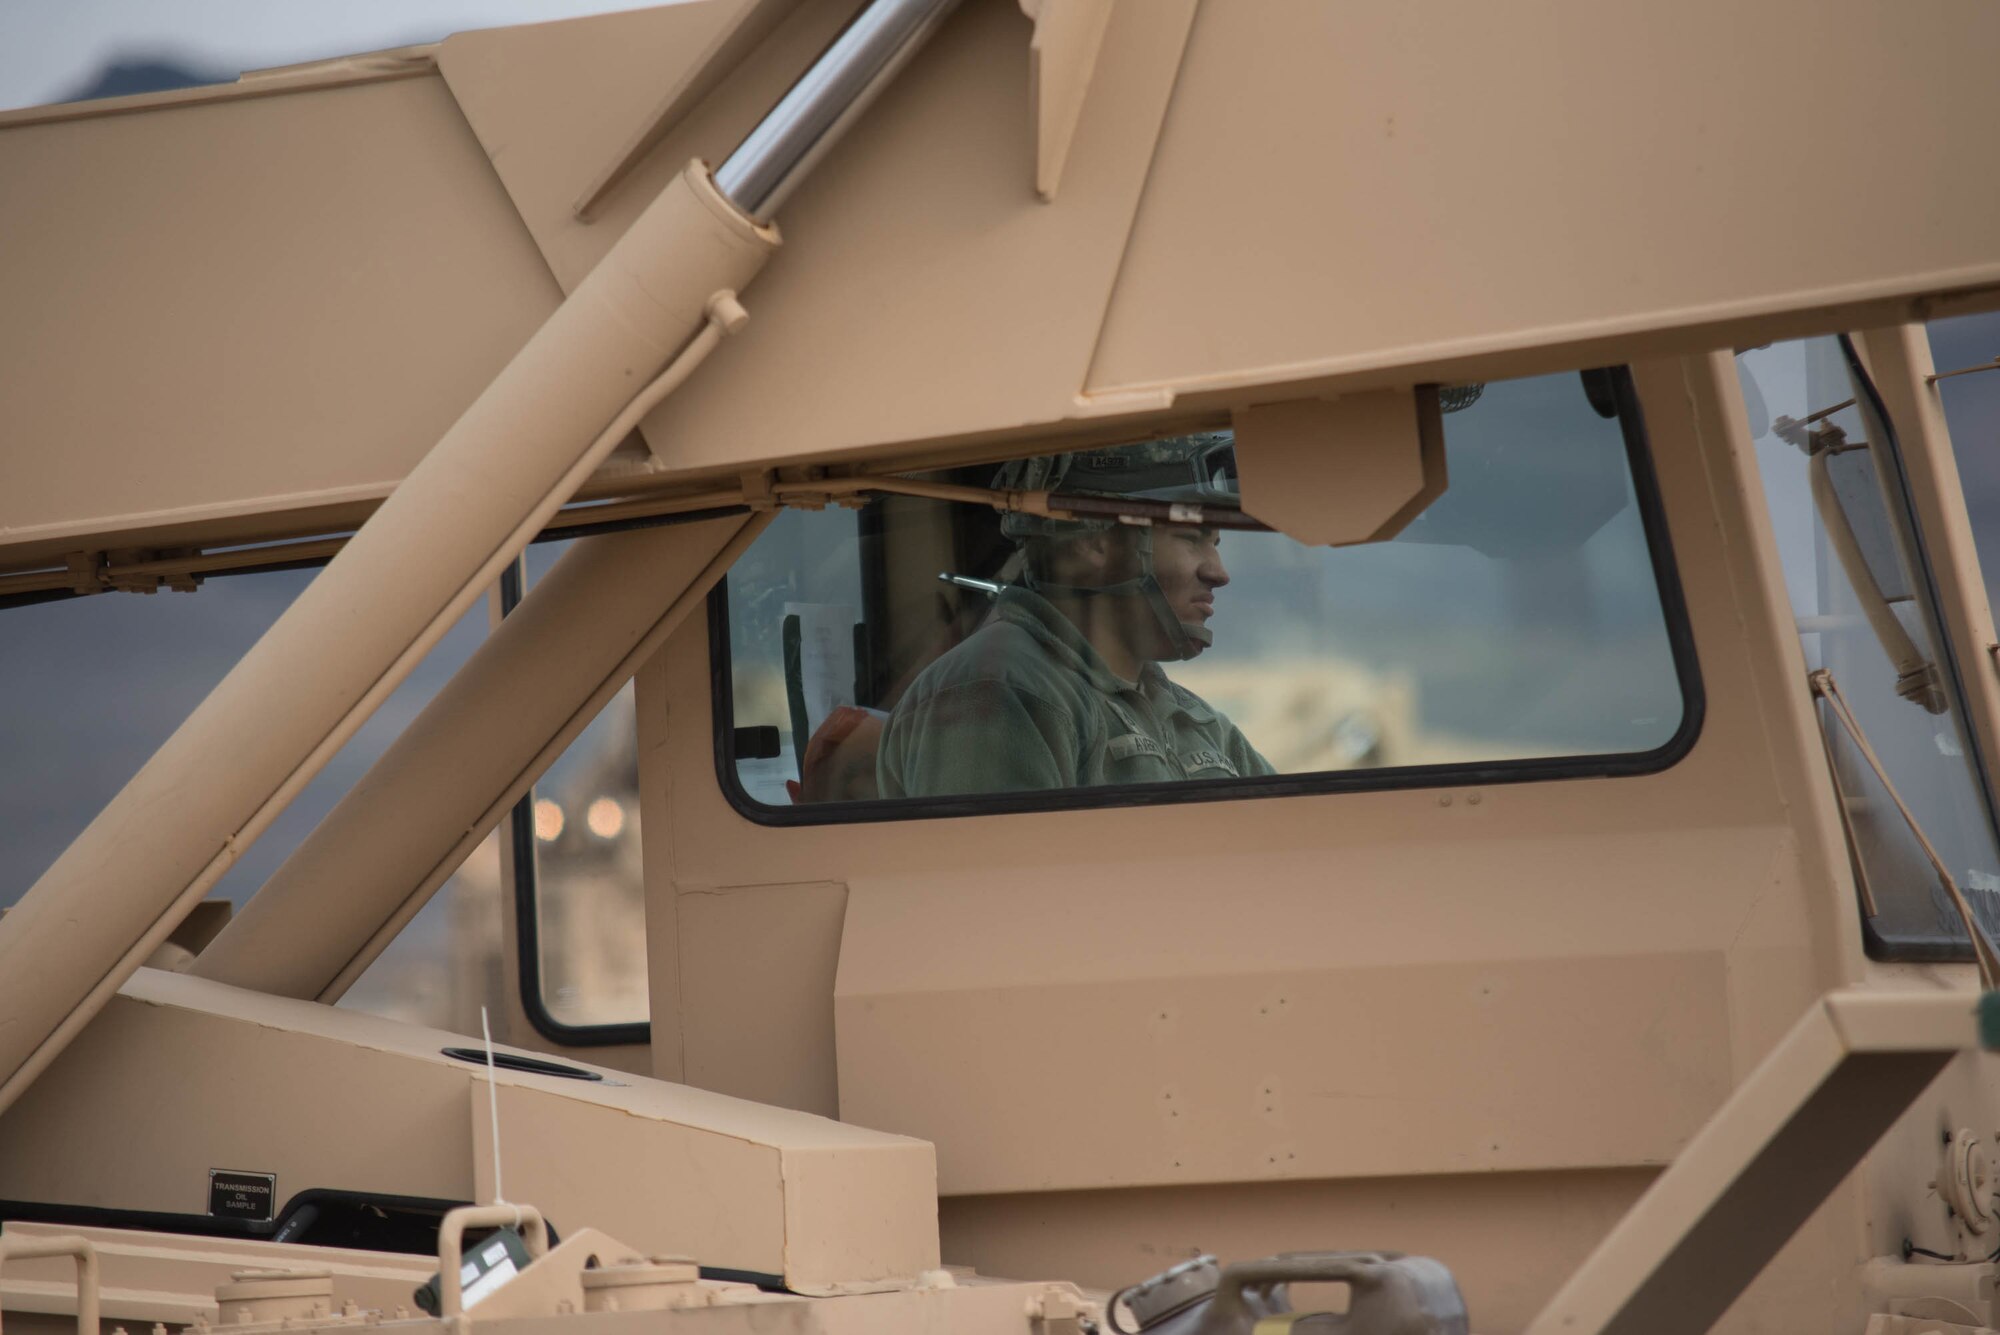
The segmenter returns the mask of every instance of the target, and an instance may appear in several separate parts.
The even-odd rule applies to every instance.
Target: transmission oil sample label
[[[210,1169],[208,1215],[265,1222],[273,1218],[275,1203],[275,1174]]]

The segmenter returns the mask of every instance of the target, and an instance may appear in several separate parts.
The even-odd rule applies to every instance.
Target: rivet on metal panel
[[[1451,794],[1445,793],[1438,796],[1438,804],[1440,807],[1447,808],[1453,804],[1453,798]]]

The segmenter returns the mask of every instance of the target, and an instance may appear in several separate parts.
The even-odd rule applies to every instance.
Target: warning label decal
[[[208,1215],[265,1222],[272,1220],[275,1207],[275,1174],[216,1169],[210,1169]]]

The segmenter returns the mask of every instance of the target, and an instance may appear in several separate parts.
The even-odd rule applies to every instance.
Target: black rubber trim
[[[31,1201],[0,1200],[0,1220],[155,1232],[182,1235],[275,1240],[303,1210],[335,1205],[372,1208],[403,1215],[441,1218],[451,1210],[472,1202],[456,1200],[310,1187],[292,1195],[270,1221],[255,1221],[207,1215]],[[435,1231],[429,1244],[408,1254],[436,1254]],[[343,1246],[337,1242],[316,1242],[310,1245]]]
[[[565,541],[577,538],[700,522],[718,518],[748,515],[752,512],[748,505],[729,505],[666,514],[607,521],[546,530],[536,536],[533,542]]]
[[[559,1078],[588,1081],[601,1081],[605,1078],[599,1073],[573,1065],[496,1049],[491,1055],[491,1063],[494,1068],[521,1073],[545,1075]],[[484,1050],[467,1047],[447,1047],[440,1050],[442,1055],[481,1067],[488,1065],[488,1055]]]
[[[731,806],[748,821],[771,827],[950,818],[993,814],[1143,806],[1326,793],[1470,786],[1653,774],[1671,767],[1692,751],[1705,719],[1705,697],[1693,638],[1638,397],[1628,367],[1607,368],[1615,389],[1621,431],[1684,707],[1680,726],[1664,745],[1645,752],[1384,768],[1362,771],[1082,787],[1050,792],[957,795],[925,799],[894,799],[779,807],[762,805],[743,791],[735,772],[727,581],[721,580],[708,598],[713,744],[718,782]]]
[[[276,1231],[286,1214],[268,1222],[189,1214],[74,1205],[59,1203],[0,1200],[0,1221],[111,1228],[187,1235],[248,1238],[266,1238]],[[286,1213],[293,1207],[288,1202]]]
[[[571,1025],[559,1019],[548,1009],[542,990],[535,848],[532,827],[532,790],[518,802],[506,820],[513,859],[519,996],[526,1016],[538,1034],[559,1046],[596,1047],[650,1044],[651,1029],[649,1021],[596,1025]],[[535,541],[560,540],[696,522],[750,513],[747,506],[728,506],[584,526],[540,534]],[[510,613],[524,595],[517,562],[501,574],[502,615]]]
[[[403,1215],[434,1217],[440,1222],[450,1210],[473,1203],[467,1201],[314,1188],[295,1193],[272,1221],[249,1221],[215,1216],[43,1202],[0,1200],[0,1220],[199,1236],[285,1241],[277,1236],[306,1209],[333,1205],[373,1207]],[[772,1293],[790,1293],[781,1274],[748,1269],[703,1265],[698,1268],[702,1279],[749,1284]],[[436,1255],[435,1229],[427,1243],[406,1249],[371,1247],[362,1250],[389,1250],[411,1255]],[[551,1250],[562,1238],[552,1222],[547,1223]],[[339,1241],[312,1241],[301,1245],[348,1247]]]
[[[752,1284],[761,1290],[774,1293],[790,1293],[782,1275],[766,1272],[703,1265],[698,1268],[700,1278],[717,1281]]]
[[[550,1011],[543,996],[537,904],[536,850],[532,827],[533,788],[517,802],[507,821],[513,867],[519,994],[524,1012],[538,1034],[556,1044],[572,1047],[599,1047],[650,1043],[651,1025],[645,1021],[598,1025],[575,1025],[564,1022]],[[503,571],[500,583],[503,616],[511,612],[524,595],[518,561]]]

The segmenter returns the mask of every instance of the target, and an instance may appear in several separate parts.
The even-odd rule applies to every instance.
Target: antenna
[[[482,1033],[484,1040],[488,1077],[493,1163],[493,1202],[497,1204],[506,1201],[502,1183],[500,1134],[495,1077],[495,1061],[487,1006],[482,1003],[481,1010]]]

